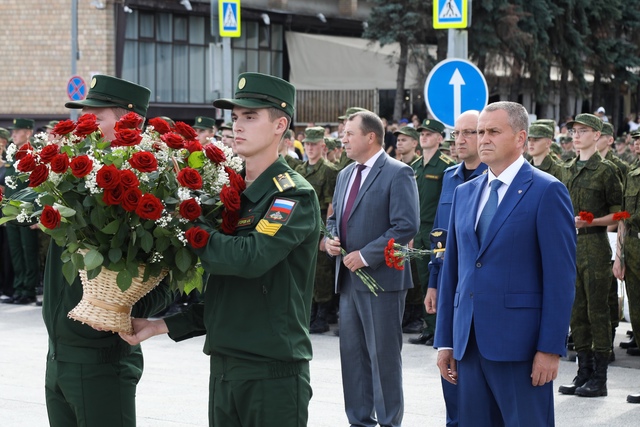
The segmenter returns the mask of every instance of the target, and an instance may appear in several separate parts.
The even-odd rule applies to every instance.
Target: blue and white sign
[[[241,37],[241,13],[240,0],[219,0],[219,29],[221,37]]]
[[[424,94],[427,107],[434,117],[448,127],[453,128],[457,117],[462,113],[469,110],[482,110],[488,103],[488,88],[484,76],[474,64],[466,60],[452,58],[438,63],[430,72],[425,83]]]
[[[80,101],[85,99],[87,92],[87,88],[84,79],[80,76],[75,75],[70,78],[67,84],[67,95],[71,101]]]
[[[433,25],[435,29],[467,28],[468,24],[468,0],[434,0],[433,5]]]

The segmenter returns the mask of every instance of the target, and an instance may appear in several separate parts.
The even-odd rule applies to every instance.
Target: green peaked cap
[[[268,108],[272,107],[283,111],[291,117],[293,117],[295,110],[295,106],[296,92],[295,87],[288,82],[277,77],[265,74],[264,73],[243,73],[238,76],[234,99],[226,99],[224,98],[213,101],[213,105],[218,108],[225,109],[232,109],[237,106],[238,107],[254,109]]]
[[[67,102],[64,107],[72,109],[81,109],[85,107],[102,108],[114,107],[115,108],[122,108],[136,113],[144,117],[147,113],[151,93],[149,89],[143,86],[133,83],[129,81],[106,75],[95,75],[92,79],[89,86],[89,91],[85,100]]]

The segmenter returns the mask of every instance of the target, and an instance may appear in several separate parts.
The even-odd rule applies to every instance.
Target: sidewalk
[[[138,389],[137,410],[139,427],[207,426],[208,374],[208,359],[202,352],[203,336],[176,344],[165,336],[153,338],[142,345],[145,355],[145,371]],[[41,316],[41,310],[33,305],[19,306],[0,304],[0,426],[5,427],[36,427],[48,425],[44,397],[44,375],[47,337]],[[629,427],[639,425],[640,405],[626,404],[626,395],[640,391],[640,357],[629,357],[621,348],[616,348],[616,362],[609,368],[608,397],[590,399],[556,394],[556,425],[560,427],[579,426],[604,426]],[[435,366],[436,350],[425,346],[406,344],[403,349],[405,412],[403,425],[407,427],[444,426],[445,412],[441,394],[439,374]],[[310,405],[309,427],[335,427],[348,425],[343,409],[338,340],[332,333],[312,336],[315,357],[311,364],[311,377],[314,395]],[[560,367],[560,375],[554,386],[572,381],[576,370],[575,363],[563,360]],[[625,334],[631,325],[623,322],[618,329],[616,343],[626,339]],[[410,335],[405,335],[405,344]]]

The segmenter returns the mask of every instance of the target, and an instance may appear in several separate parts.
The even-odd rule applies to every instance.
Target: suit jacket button
[[[479,268],[483,265],[479,262],[477,262],[476,265],[477,268]]]
[[[472,300],[473,296],[473,292],[470,293],[470,297]]]

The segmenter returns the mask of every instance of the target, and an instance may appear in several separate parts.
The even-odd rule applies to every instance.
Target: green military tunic
[[[577,245],[577,269],[576,294],[571,316],[571,329],[576,351],[594,351],[598,353],[609,353],[611,349],[611,328],[608,296],[612,278],[610,245],[605,227],[589,227],[578,230]],[[613,164],[605,160],[597,151],[580,169],[576,158],[567,164],[568,170],[566,181],[574,209],[574,215],[578,217],[581,211],[591,212],[596,219],[619,211],[622,203],[622,185]]]
[[[204,352],[211,356],[210,411],[212,423],[226,416],[246,420],[242,425],[283,426],[306,425],[307,408],[311,393],[308,362],[313,355],[308,329],[315,270],[308,267],[316,262],[321,220],[318,200],[312,186],[279,158],[256,179],[241,195],[240,219],[234,236],[213,231],[205,248],[195,250],[210,276],[204,295],[204,303],[193,306],[186,312],[166,319],[170,337],[177,341],[206,333]],[[291,402],[283,396],[292,396],[300,418],[296,420],[283,420],[277,409]],[[249,396],[261,395],[261,401],[244,400],[244,394],[236,396],[237,388],[251,388]],[[239,415],[231,402],[234,398],[241,400],[244,406],[256,409]]]
[[[296,172],[300,173],[312,186],[318,196],[322,219],[326,224],[327,214],[327,210],[333,199],[338,171],[335,165],[321,157],[315,165],[309,165],[308,161],[303,163],[296,168]],[[315,302],[322,303],[330,301],[334,293],[334,285],[335,264],[332,259],[327,256],[323,253],[319,253],[316,265],[316,272],[313,298]]]
[[[303,163],[302,161],[293,157],[288,154],[283,157],[290,168],[295,170],[297,166],[298,166]]]
[[[622,251],[624,255],[623,262],[625,266],[625,284],[628,298],[628,302],[631,325],[635,336],[640,338],[640,169],[635,169],[628,173],[624,190],[624,196],[622,208],[630,214],[630,218],[625,221],[625,234],[622,238],[623,246]]]
[[[351,163],[353,162],[353,159],[351,159],[346,155],[346,151],[343,151],[340,158],[337,163],[337,170],[339,171],[343,169]]]
[[[51,241],[45,268],[42,314],[49,338],[45,384],[45,391],[50,425],[54,427],[94,426],[99,427],[134,427],[136,422],[135,407],[136,387],[143,371],[143,360],[140,346],[130,346],[115,333],[98,331],[85,324],[69,319],[67,315],[79,302],[82,296],[82,286],[78,278],[71,286],[63,277],[61,257],[63,249]],[[162,310],[174,300],[167,283],[163,282],[138,302],[132,309],[132,317],[148,317]]]
[[[541,164],[537,166],[533,164],[533,160],[530,161],[531,164],[538,169],[547,173],[553,176],[562,182],[564,182],[567,169],[560,164],[556,161],[554,159],[551,154],[548,154],[543,160]]]

